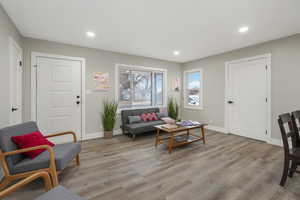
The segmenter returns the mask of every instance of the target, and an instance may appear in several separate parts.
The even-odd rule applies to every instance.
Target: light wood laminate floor
[[[300,199],[300,175],[295,175],[293,179],[288,179],[285,189],[278,185],[282,170],[283,150],[279,147],[274,146],[261,142],[233,135],[228,135],[207,131],[207,144],[197,143],[175,149],[173,153],[169,155],[165,145],[161,145],[157,148],[154,147],[154,135],[139,137],[134,141],[124,136],[118,136],[112,139],[99,139],[82,142],[83,149],[81,155],[81,167],[76,167],[74,163],[62,173],[59,178],[61,184],[76,193],[91,200],[219,200],[293,200]],[[40,180],[18,191],[8,199],[30,200],[43,192]]]

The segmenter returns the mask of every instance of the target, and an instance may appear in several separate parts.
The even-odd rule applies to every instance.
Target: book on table
[[[165,124],[160,127],[168,129],[173,129],[178,128],[178,125],[174,124]]]
[[[201,123],[196,121],[188,120],[184,120],[180,122],[179,121],[178,125],[183,126],[196,126],[201,125]]]

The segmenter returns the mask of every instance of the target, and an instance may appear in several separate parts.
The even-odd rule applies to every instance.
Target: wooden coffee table
[[[168,147],[169,153],[172,153],[174,147],[182,146],[185,145],[198,141],[203,141],[204,145],[206,142],[204,127],[208,124],[199,124],[201,125],[193,126],[179,126],[176,128],[169,129],[162,127],[164,125],[159,125],[155,127],[157,131],[155,142],[155,146],[156,148],[158,144],[163,144],[163,140],[168,140]],[[191,132],[189,131],[195,129],[199,129],[201,130],[201,134],[197,135],[198,134],[189,133]],[[163,132],[170,134],[166,137],[162,137],[161,134]]]

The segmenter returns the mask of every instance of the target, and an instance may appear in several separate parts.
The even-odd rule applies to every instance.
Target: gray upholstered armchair
[[[45,145],[23,149],[18,149],[16,145],[12,142],[11,137],[25,134],[33,132],[38,131],[37,123],[33,122],[24,123],[0,129],[0,163],[3,169],[3,174],[4,178],[0,183],[0,189],[4,188],[13,180],[27,177],[37,172],[45,171],[45,172],[49,173],[52,182],[52,186],[58,186],[58,181],[57,174],[59,174],[72,160],[76,159],[77,165],[80,165],[79,155],[81,147],[77,140],[75,133],[71,132],[66,132],[49,135],[44,137],[55,137],[70,134],[73,138],[74,142],[71,143],[59,144],[52,147]],[[38,149],[47,149],[43,152],[34,159],[30,159],[23,156],[22,153]]]
[[[71,193],[70,191],[65,188],[61,186],[58,186],[54,188],[52,187],[51,180],[47,172],[37,172],[17,183],[4,190],[0,191],[0,199],[6,197],[17,190],[18,189],[22,187],[39,178],[41,178],[44,180],[45,188],[46,193],[36,198],[35,200],[85,200],[87,199],[83,198]]]

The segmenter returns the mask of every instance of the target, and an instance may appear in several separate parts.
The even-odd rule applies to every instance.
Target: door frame
[[[85,58],[77,57],[64,56],[60,55],[51,54],[36,52],[31,52],[31,120],[36,121],[37,121],[37,119],[36,112],[37,114],[36,106],[37,106],[36,102],[37,94],[36,96],[37,82],[36,75],[37,59],[38,57],[51,58],[65,60],[80,61],[81,63],[81,136],[80,140],[82,140],[85,138],[86,134],[85,126],[86,122],[85,113],[85,105],[86,107],[85,99],[86,101],[85,92],[85,70],[86,66],[85,61],[86,63]]]
[[[260,59],[266,59],[267,63],[267,75],[266,79],[267,91],[267,104],[266,102],[267,110],[267,135],[265,139],[266,142],[270,141],[272,133],[271,132],[271,82],[271,53],[267,53],[269,54],[258,55],[258,56],[244,58],[236,60],[225,62],[225,99],[224,103],[225,107],[225,127],[226,133],[229,133],[229,106],[227,102],[229,99],[229,80],[230,72],[229,68],[230,64],[234,64],[238,63],[243,62]]]
[[[22,87],[23,69],[24,64],[23,63],[23,51],[22,49],[16,41],[10,36],[9,37],[9,84],[9,100],[10,103],[9,122],[11,126],[13,120],[12,118],[13,116],[11,110],[11,109],[14,105],[12,103],[12,92],[13,94],[12,82],[14,79],[12,70],[14,66],[13,65],[14,61],[13,60],[14,58],[12,54],[12,48],[15,47],[20,54],[21,56],[20,61],[22,64],[21,68],[20,85],[19,97],[20,97],[19,101],[20,101],[19,109],[21,117],[21,122],[23,121],[23,117],[22,106],[23,102]]]

